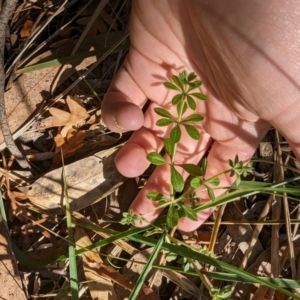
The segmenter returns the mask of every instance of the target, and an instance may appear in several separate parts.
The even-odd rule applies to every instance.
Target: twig
[[[17,2],[17,0],[6,0],[3,5],[2,10],[0,14],[0,123],[2,131],[3,137],[7,147],[11,153],[16,159],[22,168],[30,168],[30,166],[20,151],[17,147],[10,131],[6,113],[4,98],[5,75],[4,66],[4,57],[5,37],[6,27],[10,18],[12,14],[15,9]]]

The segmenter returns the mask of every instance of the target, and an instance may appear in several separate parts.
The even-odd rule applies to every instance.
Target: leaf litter
[[[44,267],[48,263],[67,253],[67,232],[64,217],[65,210],[61,177],[63,169],[66,173],[69,195],[74,218],[91,227],[85,229],[75,224],[76,247],[85,247],[111,235],[95,230],[97,226],[122,231],[126,230],[119,223],[122,212],[127,209],[132,200],[148,178],[149,173],[138,179],[136,184],[120,175],[114,165],[114,156],[128,136],[120,137],[110,133],[101,121],[101,103],[83,80],[71,92],[63,93],[73,81],[100,59],[100,54],[60,66],[50,67],[17,76],[10,75],[10,85],[5,94],[5,99],[11,130],[18,136],[24,150],[34,167],[34,175],[27,175],[10,163],[2,167],[2,185],[4,202],[7,213],[11,212],[9,223],[11,240],[27,257],[17,255],[18,267],[23,277],[26,298],[43,295],[56,300],[61,295],[68,296],[63,287],[68,291],[68,265],[66,261]],[[288,232],[283,225],[264,225],[252,223],[258,219],[263,220],[282,218],[282,206],[278,205],[277,211],[272,204],[280,200],[264,194],[248,197],[226,207],[213,251],[221,260],[263,276],[292,278],[290,252],[292,247],[298,267],[299,263],[299,233],[297,224],[292,226],[292,242],[287,239]],[[64,17],[58,16],[49,25],[49,31],[55,31],[86,4],[87,8],[79,14],[76,20],[63,29],[36,53],[34,47],[26,47],[26,42],[36,35],[35,29],[38,24],[35,14],[45,7],[47,12],[39,17],[42,23],[60,6],[59,1],[52,1],[52,8],[47,1],[38,0],[33,3],[22,3],[17,9],[10,30],[7,57],[11,62],[17,55],[18,48],[26,49],[19,65],[13,66],[19,69],[28,66],[69,56],[98,5],[99,1],[85,1],[81,4],[71,4]],[[145,260],[144,245],[130,245],[126,240],[119,240],[113,246],[85,252],[79,261],[78,266],[82,273],[82,284],[80,290],[82,297],[93,299],[97,297],[101,299],[124,299],[112,283],[131,289],[133,284],[126,277],[126,273],[139,273]],[[130,3],[125,1],[121,4],[115,0],[110,0],[78,48],[77,53],[111,46],[124,35],[128,23]],[[157,286],[160,299],[194,299],[202,289],[201,284],[196,277],[171,270],[166,270]],[[98,98],[102,97],[127,51],[123,49],[109,55],[85,80],[97,88]],[[271,131],[258,149],[258,156],[265,160],[256,164],[255,173],[249,180],[271,182],[274,177],[274,166],[266,161],[274,162],[274,135]],[[286,299],[286,297],[260,286],[236,284],[232,299]],[[209,244],[215,216],[213,216],[193,234],[176,233],[176,238],[200,250]],[[291,167],[298,171],[299,165],[288,148],[280,154],[290,169],[285,169],[284,176],[291,176]],[[299,219],[299,208],[295,202],[289,202],[291,214],[285,218]],[[124,259],[129,258],[129,262],[122,266],[110,264],[109,255]],[[151,288],[144,286],[143,298],[157,297]],[[26,257],[40,264],[38,269],[26,265]],[[176,259],[164,263],[168,266],[185,267]],[[41,44],[50,36],[44,31],[36,40]],[[21,63],[29,55],[26,65]],[[210,298],[204,291],[203,297]],[[66,161],[63,167],[61,157]],[[256,207],[263,207],[263,213]],[[4,140],[0,134],[0,144]],[[282,149],[286,146],[282,140]],[[133,268],[133,261],[138,261]]]

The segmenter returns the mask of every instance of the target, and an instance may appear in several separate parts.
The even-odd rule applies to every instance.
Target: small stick
[[[8,149],[11,153],[16,159],[19,164],[22,168],[30,168],[29,164],[20,151],[17,147],[10,131],[9,124],[7,118],[4,99],[5,74],[4,67],[4,57],[5,37],[6,27],[11,16],[15,9],[18,0],[6,0],[3,4],[1,13],[0,14],[0,124],[4,140]]]

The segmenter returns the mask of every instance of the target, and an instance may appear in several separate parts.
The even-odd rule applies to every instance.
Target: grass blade
[[[245,271],[208,256],[183,247],[179,245],[180,246],[163,243],[161,249],[186,257],[197,260],[203,263],[211,265],[229,273],[215,273],[210,277],[218,279],[217,276],[226,276],[222,278],[229,281],[236,281],[248,283],[258,283],[280,291],[288,296],[295,297],[293,293],[281,288],[283,287],[292,288],[298,284],[299,286],[299,282],[294,280],[286,280],[256,276]],[[82,227],[97,231],[97,230],[115,234],[113,236],[104,240],[98,242],[86,248],[91,249],[101,246],[107,245],[122,238],[126,238],[139,243],[143,243],[154,248],[157,244],[157,240],[152,238],[146,237],[138,234],[144,231],[146,231],[150,228],[137,228],[131,229],[125,232],[117,233],[113,231],[96,226],[92,226],[85,224]],[[68,257],[62,256],[55,261],[65,260]],[[77,254],[87,250],[85,249],[81,249],[76,252]],[[299,296],[293,299],[297,299],[300,300]],[[162,218],[158,221],[163,222]]]
[[[161,247],[163,250],[180,255],[184,257],[196,260],[202,263],[208,264],[227,272],[230,274],[233,274],[240,278],[246,282],[252,282],[269,287],[295,299],[300,300],[300,296],[296,296],[294,293],[287,290],[279,286],[268,278],[262,277],[257,276],[248,272],[238,268],[219,260],[206,255],[181,246],[179,246],[167,243],[163,243]],[[157,244],[157,240],[150,238],[146,238],[142,236],[137,237],[135,236],[131,236],[130,240],[136,241],[140,243],[144,243],[150,246],[154,246]]]
[[[209,201],[201,205],[196,208],[195,209],[196,212],[202,211],[206,209],[211,207],[215,207],[220,205],[238,200],[241,197],[246,197],[258,194],[262,192],[262,189],[266,192],[270,193],[270,191],[273,191],[273,193],[280,191],[288,192],[287,188],[285,188],[279,189],[278,187],[282,186],[294,181],[300,180],[300,176],[297,176],[297,177],[277,183],[269,185],[268,187],[254,186],[250,188],[246,188],[241,190],[237,190],[224,195],[222,195],[218,197],[216,197],[214,201]],[[241,182],[241,184],[245,184],[245,182]]]
[[[74,300],[78,300],[79,298],[78,276],[77,269],[76,257],[75,244],[74,234],[72,224],[72,218],[70,208],[68,193],[68,189],[64,168],[63,169],[63,180],[65,197],[66,213],[67,224],[68,232],[68,238],[69,244],[68,243],[69,264],[69,270],[70,284],[72,299]]]
[[[110,48],[104,48],[102,49],[94,50],[81,53],[70,56],[52,60],[50,61],[37,64],[33,65],[20,69],[16,70],[16,74],[21,74],[25,73],[39,70],[52,67],[59,66],[64,64],[68,64],[74,62],[82,60],[89,57],[102,55],[103,54],[112,49]],[[116,47],[111,53],[115,53],[128,48],[128,45],[123,45]]]
[[[209,271],[201,270],[202,273],[208,277],[212,279],[233,282],[241,282],[251,284],[256,283],[253,281],[245,281],[245,279],[240,277],[240,276],[223,272],[217,272],[213,271],[213,272]],[[262,276],[258,276],[256,277],[264,279],[281,287],[289,289],[294,289],[299,288],[300,282],[299,280],[288,279],[280,278],[271,278]],[[184,271],[183,268],[172,266],[153,265],[153,268],[170,271],[168,270],[174,271],[179,273],[183,273],[186,275],[198,276],[198,275],[195,270],[191,269],[191,267],[188,271]]]
[[[165,230],[158,241],[157,242],[153,251],[150,256],[141,273],[138,279],[137,280],[135,285],[129,297],[129,300],[135,300],[138,295],[141,288],[148,274],[152,268],[154,262],[161,249],[163,243],[166,235],[167,234],[167,230]]]

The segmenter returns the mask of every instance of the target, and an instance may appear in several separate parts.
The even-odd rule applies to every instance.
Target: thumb
[[[102,107],[102,116],[104,122],[109,129],[115,132],[135,131],[143,125],[144,119],[142,108],[147,100],[145,95],[123,65],[118,72],[103,100]]]

